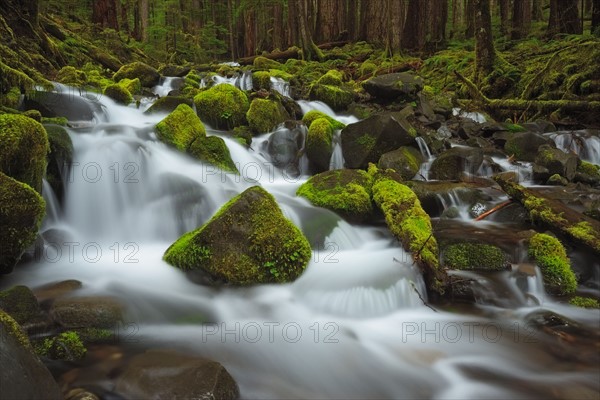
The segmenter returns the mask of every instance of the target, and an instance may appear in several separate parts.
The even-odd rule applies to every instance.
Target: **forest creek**
[[[0,0],[0,399],[171,399],[600,399],[600,0]]]

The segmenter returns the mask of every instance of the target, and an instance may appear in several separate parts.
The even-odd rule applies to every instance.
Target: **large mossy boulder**
[[[13,318],[21,325],[35,321],[41,316],[41,310],[37,299],[31,290],[25,286],[19,285],[0,292],[0,308],[10,315]]]
[[[186,104],[180,104],[175,110],[156,125],[157,137],[163,142],[176,148],[181,151],[186,152],[192,143],[197,139],[206,136],[206,131],[202,122],[191,107]]]
[[[341,132],[342,149],[346,167],[354,169],[366,169],[369,163],[377,163],[383,154],[414,143],[417,133],[407,119],[410,114],[409,109],[397,112],[375,115],[356,123],[347,125]]]
[[[176,109],[179,105],[184,104],[188,105],[189,107],[193,107],[193,101],[189,99],[183,97],[173,96],[165,96],[158,99],[144,112],[145,114],[162,113],[170,113]]]
[[[302,233],[292,222],[285,218],[273,196],[260,187],[254,186],[233,198],[220,209],[211,220],[196,230],[185,234],[169,247],[163,256],[165,261],[183,270],[199,270],[206,274],[207,278],[214,282],[221,282],[236,285],[247,285],[263,283],[280,283],[293,281],[302,274],[308,263],[311,256],[311,247]]]
[[[448,244],[443,250],[443,254],[444,266],[452,269],[467,270],[501,271],[506,269],[509,265],[509,257],[503,250],[496,246],[482,243],[466,242]]]
[[[438,298],[444,295],[447,282],[446,272],[439,265],[438,252],[438,245],[433,233],[431,222],[429,216],[423,209],[415,193],[409,188],[391,177],[388,172],[377,171],[373,166],[369,171],[373,178],[372,192],[374,201],[384,215],[386,223],[390,231],[402,244],[404,248],[412,254],[414,260],[423,272],[430,298]]]
[[[45,203],[41,196],[29,186],[10,177],[0,171],[0,220],[2,224],[0,231],[0,274],[10,273],[24,252],[35,240],[45,214]]]
[[[565,249],[558,239],[550,235],[538,233],[530,239],[528,253],[530,257],[536,262],[540,269],[542,274],[545,287],[548,292],[557,295],[564,295],[574,293],[577,288],[577,281],[574,273],[571,268],[569,259]]]
[[[416,100],[418,91],[419,92],[424,88],[423,79],[411,73],[393,73],[389,74],[380,75],[370,79],[363,83],[363,88],[372,96],[384,100],[394,100],[399,98],[406,101],[411,101]]]
[[[58,400],[64,398],[58,385],[48,370],[35,354],[27,337],[14,319],[0,309],[0,360],[2,360],[2,368],[0,368],[0,387],[2,399],[39,399]]]
[[[551,139],[534,132],[517,132],[510,134],[504,145],[504,151],[510,156],[514,156],[517,160],[533,162],[538,152],[539,147],[546,144],[553,145],[555,144]]]
[[[542,145],[539,149],[537,156],[535,158],[535,163],[539,166],[546,168],[550,176],[557,174],[565,178],[569,181],[573,179],[576,173],[579,160],[576,154],[566,153],[560,149],[554,148],[548,145]]]
[[[324,172],[313,176],[298,189],[297,195],[304,197],[316,206],[327,208],[337,213],[348,220],[356,222],[364,221],[372,215],[373,210],[373,206],[371,198],[371,178],[369,174],[362,170],[356,170],[344,169]]]
[[[324,118],[328,120],[334,130],[340,130],[346,127],[346,125],[342,123],[322,112],[317,110],[308,111],[303,117],[302,122],[307,126],[305,127],[310,128],[311,124],[317,119]]]
[[[420,168],[421,163],[423,162],[423,158],[419,150],[412,147],[403,146],[396,150],[383,154],[379,160],[378,167],[382,169],[393,169],[405,180],[410,180],[416,175]]]
[[[233,161],[229,150],[224,140],[217,136],[209,136],[196,139],[190,146],[187,153],[201,161],[209,163],[216,166],[222,170],[235,173],[239,173],[238,169]]]
[[[220,363],[192,355],[165,349],[154,349],[133,357],[118,380],[116,386],[116,392],[125,398],[138,399],[195,399],[234,400],[239,397],[239,390],[237,384],[228,372]]]
[[[259,134],[273,131],[277,126],[289,118],[289,116],[280,102],[274,100],[257,98],[251,103],[246,116],[249,126],[254,133]]]
[[[138,78],[142,86],[147,87],[152,87],[158,84],[160,80],[160,75],[156,69],[142,62],[134,62],[122,66],[113,76],[113,81],[118,82],[126,78],[131,80]]]
[[[0,171],[17,180],[25,183],[41,193],[42,181],[46,171],[47,157],[49,150],[49,145],[46,131],[40,123],[30,118],[16,114],[1,114],[0,119]]]
[[[322,172],[329,169],[332,154],[333,144],[333,135],[334,129],[328,119],[324,118],[320,118],[311,123],[308,130],[306,148],[306,154],[314,169],[318,172]]]
[[[475,175],[482,164],[484,154],[481,148],[458,146],[446,151],[433,161],[429,173],[429,178],[436,180],[459,180],[463,172]]]
[[[115,101],[117,104],[126,105],[130,104],[133,100],[132,94],[124,87],[118,84],[113,84],[104,88],[103,94],[108,97]]]
[[[244,92],[230,84],[223,83],[215,86],[198,94],[194,98],[194,102],[196,106],[197,112],[201,119],[215,128],[229,130],[246,123],[246,114],[249,109],[249,103],[248,98]]]
[[[46,178],[60,201],[64,194],[64,189],[63,174],[66,174],[72,162],[74,151],[72,141],[66,130],[62,126],[54,125],[44,125],[48,138],[50,150],[48,157],[48,163],[46,173]]]
[[[335,111],[342,111],[347,109],[354,99],[354,94],[351,88],[345,86],[342,82],[342,76],[340,72],[335,70],[330,70],[318,79],[310,86],[309,93],[309,98],[312,100],[322,101],[328,105]]]

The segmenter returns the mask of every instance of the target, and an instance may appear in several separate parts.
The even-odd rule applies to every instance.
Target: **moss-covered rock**
[[[483,150],[479,148],[465,147],[455,147],[446,151],[434,160],[429,171],[429,178],[437,180],[459,180],[463,172],[466,172],[475,175],[483,162]]]
[[[247,146],[250,146],[252,142],[253,137],[252,130],[247,126],[240,126],[235,128],[230,132],[235,139],[240,143]]]
[[[41,193],[42,182],[46,169],[46,158],[49,148],[47,134],[43,126],[39,123],[30,118],[21,115],[7,114],[2,114],[0,117],[0,171],[18,180],[27,184],[36,190]]]
[[[200,160],[214,165],[225,171],[240,173],[232,160],[229,150],[222,138],[215,136],[209,136],[207,137],[201,137],[193,141],[187,151],[190,155]]]
[[[189,99],[183,97],[173,96],[165,96],[156,100],[145,112],[146,114],[161,113],[170,113],[174,111],[180,104],[186,104],[191,108],[193,105],[193,101]]]
[[[141,94],[142,90],[142,86],[139,78],[132,79],[124,78],[124,79],[119,80],[118,85],[122,87],[128,91],[133,95],[136,95]]]
[[[576,277],[570,266],[570,261],[566,254],[566,250],[558,239],[550,235],[537,233],[530,240],[528,254],[537,264],[540,268],[546,289],[551,293],[557,295],[565,295],[575,292],[577,285]]]
[[[84,86],[87,82],[87,76],[85,72],[78,70],[72,66],[65,66],[59,70],[56,77],[56,81],[64,84],[73,86],[78,87]]]
[[[342,83],[343,76],[341,72],[337,70],[330,70],[322,76],[317,80],[317,83],[322,85],[341,86],[343,82]]]
[[[570,153],[566,153],[559,149],[554,148],[548,145],[539,146],[539,151],[535,158],[535,163],[547,169],[549,174],[552,175],[557,174],[565,178],[570,181],[574,178],[579,160],[575,154]]]
[[[354,99],[354,93],[348,88],[331,85],[327,85],[316,83],[310,86],[309,97],[312,100],[322,101],[331,107],[335,111],[342,111],[347,109]]]
[[[383,154],[379,160],[378,167],[382,169],[393,169],[405,180],[410,180],[416,175],[420,168],[421,163],[423,162],[423,158],[420,152],[416,148],[403,146],[396,150]]]
[[[104,88],[103,93],[106,96],[110,98],[119,104],[126,105],[130,104],[133,100],[132,94],[124,87],[118,84],[113,84]]]
[[[24,324],[28,322],[32,322],[41,316],[41,310],[37,300],[32,291],[26,286],[19,285],[3,291],[0,291],[0,308],[6,312],[20,324]]]
[[[45,125],[50,148],[50,152],[48,156],[48,164],[46,174],[46,179],[53,189],[59,199],[63,199],[64,189],[62,175],[66,170],[71,165],[74,151],[71,139],[67,132],[63,127],[56,125]]]
[[[422,78],[411,73],[393,73],[376,76],[363,83],[363,87],[368,93],[377,98],[388,100],[392,100],[400,98],[406,101],[414,101],[418,92],[422,90],[424,86]]]
[[[50,315],[54,321],[61,326],[68,329],[93,328],[111,328],[116,326],[123,318],[123,305],[114,299],[107,297],[66,297],[55,300],[50,310]]]
[[[371,178],[365,171],[344,169],[324,172],[313,176],[298,189],[297,195],[307,198],[314,205],[332,210],[348,220],[358,222],[363,221],[372,215],[373,209],[371,198]]]
[[[245,93],[239,89],[229,84],[219,84],[196,95],[194,99],[198,114],[203,121],[218,129],[232,129],[237,126],[244,125],[246,121],[246,114],[249,108],[249,102]]]
[[[0,171],[0,219],[3,225],[0,231],[0,274],[11,272],[23,253],[35,240],[45,213],[45,203],[41,196],[29,186],[10,177]]]
[[[73,331],[66,331],[54,337],[45,339],[36,349],[37,354],[56,360],[76,361],[84,358],[87,352],[87,350],[77,332]]]
[[[581,161],[577,167],[576,172],[574,179],[576,182],[578,181],[594,185],[600,183],[600,166],[591,163],[586,161]]]
[[[113,81],[118,82],[125,78],[132,79],[138,78],[144,87],[152,87],[158,84],[160,80],[160,75],[156,69],[142,62],[134,62],[122,66],[113,76]]]
[[[278,101],[256,98],[252,102],[246,116],[250,128],[256,133],[265,133],[270,132],[276,128],[280,124],[289,118],[289,116],[283,107]]]
[[[434,236],[430,219],[423,209],[415,193],[408,187],[389,177],[387,173],[379,171],[373,166],[368,169],[374,180],[372,189],[374,201],[384,214],[386,223],[391,232],[402,244],[404,248],[412,253],[413,257],[423,272],[429,294],[434,297],[444,295],[446,283],[446,275],[439,265],[437,241]]]
[[[318,119],[323,118],[327,119],[331,125],[334,130],[338,130],[342,129],[346,127],[346,125],[342,123],[320,111],[316,110],[311,110],[303,116],[302,120],[309,129],[312,123],[312,122]]]
[[[577,296],[575,296],[569,300],[569,304],[573,305],[574,306],[583,308],[596,309],[600,308],[600,302],[597,300],[592,298],[588,298]]]
[[[186,152],[192,143],[199,138],[206,136],[206,131],[202,122],[191,107],[186,104],[180,104],[175,110],[156,125],[157,138],[165,143],[174,147],[183,152]]]
[[[328,171],[332,153],[333,128],[327,118],[319,118],[309,126],[306,145],[306,154],[314,169],[318,172]]]
[[[267,70],[274,69],[279,70],[283,69],[283,64],[265,57],[259,56],[254,59],[253,64],[255,68],[263,70]]]
[[[11,108],[15,110],[19,108],[21,101],[21,90],[17,87],[12,87],[5,93],[0,92],[0,106]]]
[[[476,270],[499,271],[504,270],[509,266],[508,259],[508,255],[502,250],[496,246],[487,244],[479,243],[464,242],[460,243],[454,243],[445,247],[443,251],[443,258],[445,267],[453,269],[466,270]]]
[[[264,90],[271,90],[271,80],[270,82],[271,76],[268,71],[255,71],[252,75],[252,81],[253,89],[256,91],[263,89]]]
[[[214,280],[239,285],[293,281],[303,272],[307,265],[311,255],[310,245],[299,229],[291,222],[284,217],[273,196],[260,187],[255,186],[236,196],[223,206],[211,220],[197,230],[185,234],[169,247],[165,253],[164,258],[168,263],[184,270],[201,270]]]
[[[32,119],[37,122],[41,122],[42,120],[42,116],[39,110],[27,110],[22,113],[22,115]]]

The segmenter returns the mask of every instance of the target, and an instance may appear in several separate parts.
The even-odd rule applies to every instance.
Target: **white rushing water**
[[[242,175],[232,175],[187,157],[156,140],[152,127],[161,116],[148,116],[132,107],[122,107],[105,98],[101,99],[109,120],[89,130],[68,130],[75,147],[74,165],[67,180],[64,212],[50,208],[44,229],[47,245],[39,259],[20,266],[2,285],[25,284],[32,287],[66,279],[82,280],[85,293],[119,297],[127,307],[126,323],[135,324],[138,343],[163,347],[177,347],[220,361],[238,382],[243,398],[277,399],[288,398],[400,398],[473,399],[569,397],[569,393],[590,393],[598,389],[597,371],[560,367],[546,351],[542,337],[527,343],[529,330],[524,318],[532,309],[526,300],[515,300],[519,307],[476,317],[456,312],[435,311],[423,305],[424,284],[411,259],[384,228],[351,225],[329,211],[314,207],[294,194],[306,177],[291,178],[271,165],[258,151],[248,150],[231,139],[225,140]],[[164,252],[180,235],[201,225],[229,198],[258,183],[275,196],[286,216],[299,226],[313,245],[313,255],[306,272],[291,284],[216,289],[194,284],[180,271],[161,261]],[[338,115],[318,102],[300,102],[303,111],[316,108],[347,124],[356,118]],[[594,325],[595,313],[568,308],[572,320]],[[211,324],[189,323],[190,318],[208,320]],[[524,295],[516,285],[512,286],[516,297]],[[542,298],[549,310],[558,307]]]

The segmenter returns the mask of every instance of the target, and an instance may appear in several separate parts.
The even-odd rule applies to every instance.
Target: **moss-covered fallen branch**
[[[570,208],[558,200],[548,198],[538,191],[534,189],[530,189],[504,179],[500,176],[496,176],[494,179],[509,196],[518,201],[526,208],[533,222],[538,223],[543,225],[557,234],[562,235],[570,239],[574,242],[588,247],[595,253],[600,255],[600,222],[590,218]]]

